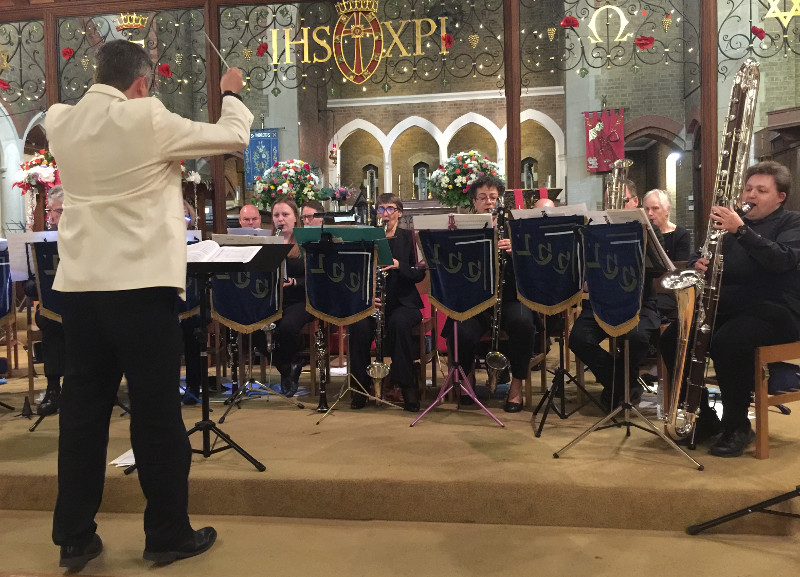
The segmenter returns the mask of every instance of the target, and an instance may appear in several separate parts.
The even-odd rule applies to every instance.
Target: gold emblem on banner
[[[333,40],[335,58],[339,69],[345,77],[355,84],[362,84],[375,72],[382,58],[383,44],[383,34],[381,24],[376,15],[378,4],[377,0],[343,0],[335,5],[339,14],[339,18],[334,29]],[[345,42],[353,44],[352,60],[348,60],[349,55],[345,55],[343,49]]]

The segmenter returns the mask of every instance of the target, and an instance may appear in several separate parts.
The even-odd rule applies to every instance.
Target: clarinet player
[[[386,350],[391,352],[391,370],[389,378],[402,389],[405,411],[414,412],[419,411],[419,400],[413,365],[416,342],[411,330],[422,321],[422,301],[415,285],[425,278],[425,270],[416,266],[417,261],[413,235],[409,230],[399,228],[398,224],[403,211],[403,204],[398,195],[391,193],[383,193],[377,199],[377,217],[383,221],[393,260],[393,264],[382,268],[386,276],[384,295],[385,302],[376,301],[376,306],[382,307],[385,315],[385,330]],[[370,363],[370,346],[375,336],[376,320],[373,316],[353,324],[350,329],[351,360],[353,364],[353,374],[368,391],[372,384],[366,369]],[[363,394],[351,393],[351,409],[363,409],[367,399]]]
[[[535,313],[517,300],[516,283],[511,256],[511,241],[506,237],[498,242],[498,248],[507,253],[502,294],[497,297],[502,298],[501,327],[507,334],[513,336],[506,341],[507,347],[506,356],[509,360],[512,380],[507,398],[503,410],[510,413],[520,412],[523,408],[522,385],[527,376],[536,333]],[[458,324],[458,339],[459,361],[466,374],[470,374],[473,368],[476,349],[483,335],[491,330],[493,320],[492,315],[493,310],[489,309]],[[505,191],[505,184],[497,177],[486,175],[476,179],[468,190],[475,212],[479,214],[489,214],[494,212],[498,199]],[[448,350],[454,350],[452,345],[454,322],[448,318],[441,334],[448,339]]]

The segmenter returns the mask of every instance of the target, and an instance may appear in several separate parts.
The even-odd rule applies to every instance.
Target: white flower
[[[30,174],[33,175],[34,179],[42,183],[53,183],[55,180],[55,168],[51,166],[43,166],[39,165],[41,166],[36,166],[30,169]]]
[[[186,181],[192,183],[196,184],[200,184],[201,180],[201,177],[198,172],[194,171],[189,171],[186,177]]]

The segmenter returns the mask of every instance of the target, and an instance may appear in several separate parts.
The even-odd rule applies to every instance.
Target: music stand
[[[772,510],[768,507],[779,504],[800,496],[800,484],[793,490],[725,515],[719,517],[706,522],[689,526],[686,530],[689,535],[696,535],[705,530],[747,515],[754,513],[761,513],[793,518],[800,518],[800,514],[789,512]]]
[[[437,405],[441,402],[448,393],[458,385],[457,392],[458,398],[463,393],[472,399],[480,409],[502,427],[505,426],[476,396],[471,383],[459,361],[458,348],[458,320],[453,317],[453,357],[450,369],[436,399],[417,417],[410,423],[411,428]],[[415,217],[414,228],[419,236],[420,229],[443,229],[436,232],[457,234],[462,233],[479,233],[486,229],[459,228],[457,224],[457,214],[420,217]],[[439,266],[430,266],[438,262],[438,256],[426,254],[426,243],[420,242],[431,279],[432,299],[439,295],[433,295],[434,287],[445,286],[444,274]],[[492,254],[488,262],[487,268],[492,268],[492,280],[497,270],[497,251],[496,234],[494,234],[490,249]],[[484,226],[491,224],[491,214],[482,215],[463,215],[467,217],[476,217],[480,219],[488,219]],[[456,243],[462,245],[475,244],[478,240],[470,240]],[[494,283],[491,288],[491,292],[496,297],[495,290],[499,283]],[[439,304],[440,311],[449,309]],[[439,282],[432,282],[435,275]],[[484,238],[478,242],[485,242]]]
[[[703,471],[704,467],[674,442],[662,429],[658,427],[631,404],[629,387],[630,383],[630,372],[628,368],[630,360],[629,347],[629,341],[626,335],[622,335],[624,356],[624,397],[622,403],[614,410],[587,429],[561,449],[554,453],[552,457],[557,458],[592,432],[612,427],[626,427],[626,436],[630,436],[631,428],[636,428],[658,436],[671,447],[691,461],[699,471]],[[631,411],[646,423],[646,427],[631,421]],[[617,349],[617,337],[613,337],[610,347],[612,351]],[[616,422],[615,418],[622,413],[622,420]],[[611,379],[616,380],[613,374]]]
[[[194,277],[201,288],[200,311],[201,319],[206,319],[210,301],[210,293],[211,279],[215,274],[237,272],[268,272],[276,269],[286,257],[291,249],[289,245],[270,244],[262,246],[248,262],[227,261],[223,262],[189,262],[187,266],[187,274]],[[202,449],[192,448],[192,452],[208,458],[213,454],[229,449],[234,449],[260,472],[266,471],[266,467],[236,443],[210,419],[208,380],[208,366],[206,361],[208,356],[207,335],[207,325],[201,321],[202,338],[201,343],[201,380],[202,420],[197,422],[187,433],[187,437],[199,431],[202,435]],[[210,436],[212,432],[224,442],[224,446],[212,448]],[[135,464],[125,469],[125,474],[129,474],[137,468]]]

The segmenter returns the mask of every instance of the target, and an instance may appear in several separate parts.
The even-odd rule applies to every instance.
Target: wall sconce
[[[331,160],[334,165],[336,165],[338,161],[337,148],[336,144],[333,144],[329,153],[329,160]]]

